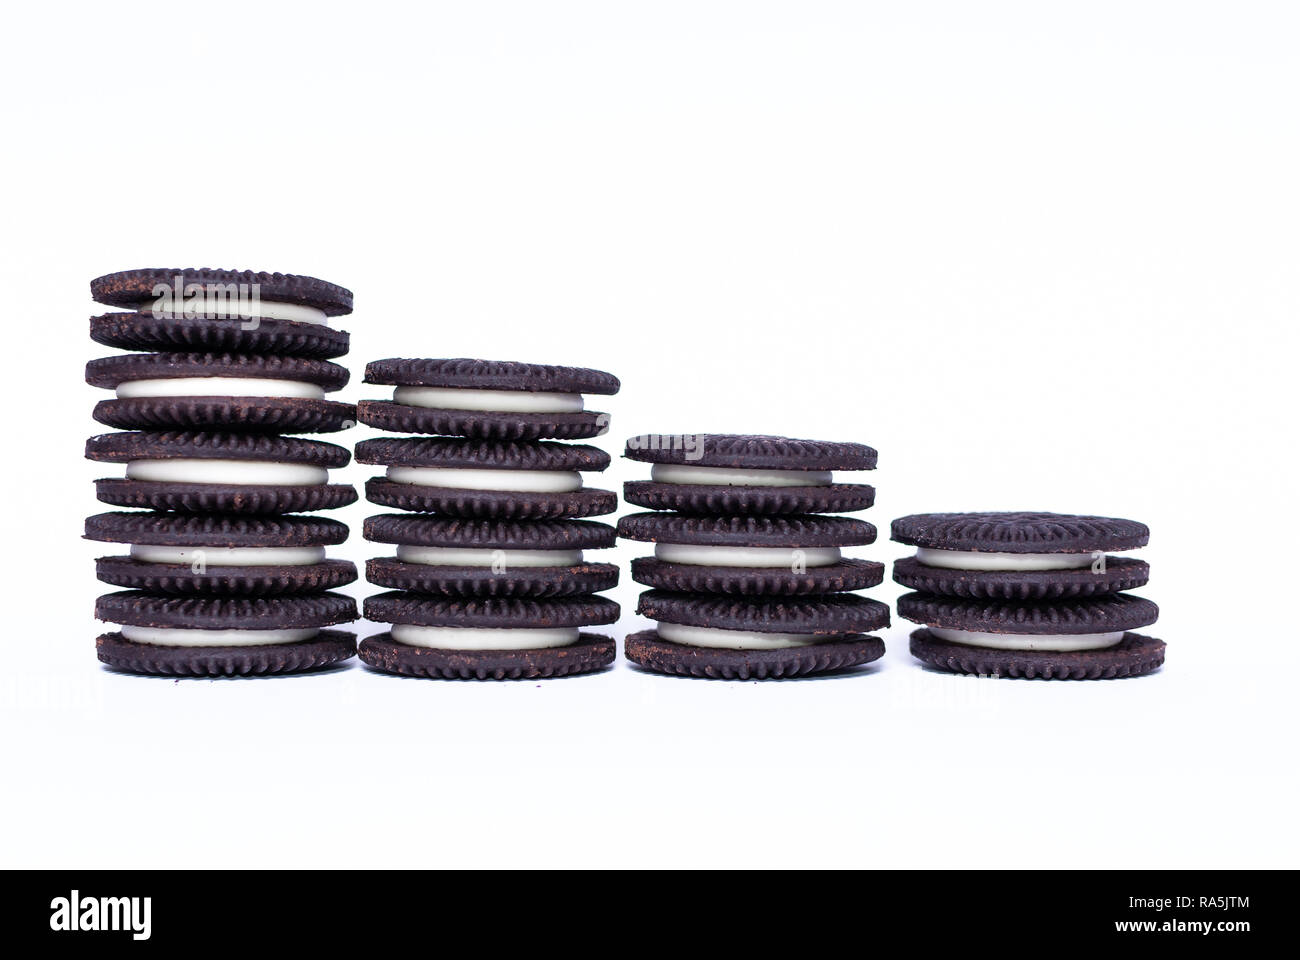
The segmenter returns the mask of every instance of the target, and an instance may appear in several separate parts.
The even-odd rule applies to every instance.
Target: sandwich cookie
[[[653,590],[642,593],[636,612],[658,622],[656,629],[631,634],[625,639],[624,656],[641,666],[661,673],[728,679],[756,679],[790,677],[848,668],[878,659],[885,651],[881,639],[863,633],[889,626],[889,609],[885,604],[850,593],[767,600],[711,596]]]
[[[93,386],[116,390],[116,399],[99,401],[92,414],[98,422],[125,429],[243,429],[292,433],[337,431],[354,425],[357,415],[354,405],[326,400],[326,393],[342,389],[350,379],[347,369],[326,360],[239,354],[159,353],[122,355],[89,361],[86,368],[86,381]]]
[[[257,353],[318,358],[340,357],[348,352],[349,335],[328,325],[331,318],[353,312],[353,295],[345,288],[310,277],[264,272],[186,268],[133,270],[110,274],[91,281],[91,295],[97,302],[133,311],[96,316],[90,320],[90,338],[100,343],[129,350]]]
[[[686,513],[743,514],[838,513],[867,509],[874,501],[874,488],[869,485],[834,483],[832,471],[874,470],[878,453],[867,445],[745,435],[644,435],[628,439],[624,456],[652,464],[650,481],[629,481],[624,488],[624,498],[630,503],[656,510],[673,510]]]
[[[735,595],[803,595],[854,590],[874,586],[883,580],[884,564],[842,557],[840,548],[874,543],[877,531],[871,524],[853,519],[806,515],[717,517],[668,513],[637,513],[619,519],[618,533],[622,538],[653,543],[656,555],[632,560],[632,579],[660,590]]]
[[[1156,622],[1159,608],[1149,600],[1123,593],[1045,603],[996,602],[913,593],[898,598],[898,615],[926,627],[911,633],[910,648],[913,655],[932,666],[954,672],[1007,677],[1058,679],[1098,679],[1136,676],[1152,672],[1164,662],[1165,642],[1130,631]]]
[[[271,435],[172,431],[108,433],[87,440],[85,457],[95,461],[126,464],[125,477],[96,480],[97,496],[101,501],[120,506],[191,512],[254,514],[286,513],[337,508],[356,501],[357,493],[350,485],[329,484],[328,469],[344,467],[351,459],[347,448],[325,442]]]
[[[96,602],[96,618],[121,625],[121,630],[97,638],[98,659],[112,667],[139,673],[188,676],[219,676],[287,673],[313,669],[349,659],[355,652],[355,635],[325,627],[357,620],[356,603],[349,597],[332,593],[289,596],[271,599],[228,597],[160,597],[141,592],[128,591],[103,595]]]
[[[89,517],[85,524],[85,539],[130,545],[128,555],[103,557],[96,560],[97,577],[107,583],[159,594],[265,596],[325,591],[357,580],[357,570],[350,561],[326,558],[326,547],[345,542],[349,528],[335,520],[297,516],[261,517],[139,512],[111,512]]]
[[[453,679],[514,679],[564,676],[594,671],[611,664],[616,653],[613,639],[583,631],[583,627],[617,622],[619,604],[599,596],[536,600],[506,599],[449,600],[401,592],[387,592],[364,600],[365,619],[393,624],[391,631],[363,640],[359,652],[361,660],[383,671],[418,677]]]
[[[1110,556],[1107,551],[1126,551],[1146,545],[1150,534],[1146,524],[1117,518],[1032,512],[918,514],[893,520],[892,540],[919,548],[915,556],[895,561],[892,579],[905,586],[926,593],[975,599],[1006,600],[1051,600],[1102,595],[1142,586],[1149,580],[1148,563],[1134,558]]]
[[[367,364],[364,383],[394,386],[393,400],[363,400],[357,405],[361,422],[385,430],[404,433],[449,435],[500,440],[532,440],[540,438],[578,439],[594,437],[607,432],[609,414],[586,410],[583,394],[615,395],[621,382],[611,374],[591,369],[515,362],[468,359],[386,359]]]
[[[366,518],[362,535],[368,540],[396,545],[396,556],[367,560],[366,580],[379,586],[448,597],[549,597],[579,595],[610,589],[618,584],[618,566],[586,560],[584,550],[609,548],[615,545],[615,528],[603,523],[578,520],[545,520],[521,522],[388,514]]]
[[[614,512],[618,499],[612,491],[583,488],[582,472],[606,470],[611,457],[596,447],[541,441],[529,443],[451,438],[375,438],[356,445],[357,462],[387,466],[386,477],[368,479],[365,490],[368,501],[403,510],[490,519],[540,519],[594,516]]]

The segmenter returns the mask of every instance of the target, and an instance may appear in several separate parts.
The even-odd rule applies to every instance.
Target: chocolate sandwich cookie
[[[1148,581],[1149,567],[1143,560],[1108,555],[1108,551],[1131,550],[1148,544],[1149,531],[1145,524],[1118,518],[1031,512],[917,514],[896,519],[892,524],[892,540],[919,548],[915,556],[894,562],[893,577],[898,583],[920,592],[975,599],[1008,600],[1050,600],[1103,595],[1142,586]]]
[[[652,590],[641,595],[636,612],[659,622],[657,628],[628,635],[623,649],[628,659],[650,670],[669,674],[730,679],[755,679],[789,677],[847,668],[873,661],[884,654],[884,642],[864,632],[889,626],[889,608],[884,604],[852,593],[767,600],[700,595]]]
[[[617,531],[622,538],[655,543],[655,556],[634,559],[631,574],[637,582],[662,590],[738,595],[800,595],[855,590],[881,583],[884,564],[841,557],[841,548],[874,543],[877,534],[873,525],[859,520],[808,515],[716,517],[670,513],[639,513],[620,518]]]
[[[578,520],[546,520],[522,522],[400,515],[383,515],[366,518],[362,535],[370,541],[396,544],[396,556],[367,560],[366,579],[379,586],[449,597],[549,597],[588,594],[614,587],[618,581],[618,568],[615,564],[590,562],[582,551],[614,547],[615,528],[603,523]]]
[[[97,638],[98,657],[105,664],[137,673],[189,676],[212,676],[287,673],[308,670],[342,661],[355,654],[355,637],[352,633],[324,628],[358,619],[354,600],[332,592],[271,598],[207,597],[161,597],[135,590],[102,595],[96,602],[96,618],[122,626],[120,630]]]
[[[302,516],[248,517],[232,515],[135,512],[111,512],[89,517],[85,524],[86,539],[130,545],[129,555],[102,557],[95,562],[100,581],[159,594],[267,596],[325,591],[355,581],[357,568],[349,561],[326,558],[325,547],[345,542],[349,528],[335,520]]]
[[[355,502],[358,494],[350,485],[328,484],[328,469],[346,466],[351,456],[346,448],[325,442],[272,435],[178,431],[170,432],[120,432],[91,437],[86,443],[86,457],[95,461],[126,464],[125,477],[96,480],[97,496],[101,501],[119,506],[195,512],[251,514],[286,513],[336,508]]]
[[[449,435],[500,440],[534,440],[540,438],[581,439],[606,433],[609,414],[586,410],[582,394],[617,394],[621,383],[612,374],[584,368],[476,359],[387,359],[368,363],[364,383],[394,386],[393,400],[363,400],[357,405],[361,422],[381,429],[404,433]]]
[[[624,456],[652,464],[651,480],[626,482],[623,496],[628,502],[652,509],[728,515],[743,514],[839,513],[867,509],[874,502],[874,488],[869,485],[834,483],[832,471],[872,470],[876,467],[877,452],[867,445],[748,435],[649,435],[628,439]]]
[[[325,360],[244,354],[186,353],[124,354],[90,361],[86,368],[86,380],[90,385],[116,391],[116,399],[99,401],[92,415],[101,423],[127,429],[181,429],[254,430],[287,433],[336,431],[352,426],[357,418],[354,405],[326,400],[326,393],[344,388],[350,376],[345,368]]]
[[[90,336],[99,343],[131,350],[243,352],[322,358],[335,357],[348,353],[349,335],[328,325],[329,318],[352,313],[353,295],[343,287],[310,277],[250,271],[166,268],[125,271],[104,276],[91,282],[91,295],[97,302],[134,311],[101,315],[90,319]]]
[[[371,502],[403,510],[490,519],[547,519],[603,515],[615,511],[618,499],[612,491],[584,488],[581,472],[606,470],[611,457],[596,447],[541,441],[528,443],[454,438],[375,438],[356,444],[357,462],[387,466],[386,477],[367,480],[366,495]]]
[[[1097,679],[1136,676],[1156,670],[1164,661],[1165,642],[1130,632],[1156,622],[1159,608],[1149,600],[1123,593],[1048,603],[996,602],[911,593],[898,599],[898,612],[901,617],[926,626],[911,633],[910,649],[914,656],[931,665],[948,671],[992,676],[1055,679]]]
[[[359,651],[362,661],[387,672],[419,677],[454,679],[511,679],[564,676],[598,670],[612,663],[616,651],[612,638],[583,631],[583,627],[617,622],[620,606],[604,597],[590,596],[556,599],[493,599],[451,600],[402,592],[387,592],[364,600],[364,615],[369,620],[393,624],[391,631],[363,640]]]

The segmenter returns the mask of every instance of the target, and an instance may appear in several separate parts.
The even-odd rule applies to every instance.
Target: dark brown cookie
[[[480,491],[397,483],[381,478],[373,478],[365,482],[366,499],[378,505],[415,512],[429,512],[459,517],[510,520],[528,520],[591,517],[610,514],[617,509],[617,495],[611,491],[589,488],[563,493],[527,493],[492,491]]]
[[[1051,554],[1058,553],[1090,554],[1096,551],[1124,551],[1147,545],[1150,531],[1145,524],[1118,518],[1038,512],[995,512],[991,513],[949,513],[917,514],[895,519],[892,523],[892,540],[923,548],[962,551]]]
[[[177,482],[110,478],[96,480],[97,497],[103,502],[119,506],[192,512],[255,514],[290,513],[336,508],[355,502],[358,496],[352,486],[325,484],[289,485]],[[86,458],[109,463],[129,463],[135,460],[197,459],[266,461],[334,468],[345,466],[351,458],[348,449],[324,442],[265,434],[215,433],[171,431],[167,432],[126,432],[101,435],[86,441]]]
[[[591,411],[532,413],[476,411],[429,408],[380,400],[360,400],[357,406],[358,417],[361,422],[381,430],[403,433],[441,435],[509,441],[526,441],[544,438],[571,440],[594,438],[608,432],[609,414]]]
[[[203,551],[226,548],[287,547],[322,547],[344,542],[348,527],[336,521],[304,517],[263,518],[219,515],[161,513],[105,513],[86,519],[86,539],[137,545],[183,548],[193,555],[187,562],[154,562],[127,556],[100,557],[96,562],[98,579],[113,585],[164,594],[254,595],[259,596],[326,591],[357,580],[357,570],[350,561],[328,559],[306,564],[231,565],[210,561]]]
[[[493,629],[566,628],[616,623],[620,606],[612,600],[597,596],[551,599],[492,599],[454,600],[397,591],[391,591],[366,598],[364,602],[365,619],[382,623]]]
[[[718,594],[752,597],[777,596],[797,596],[859,590],[877,585],[883,580],[884,564],[858,559],[843,559],[831,565],[811,567],[797,573],[785,568],[724,567],[663,562],[651,556],[632,560],[631,575],[636,582],[664,591]]]
[[[345,355],[349,348],[349,333],[323,324],[298,321],[259,318],[256,322],[237,318],[223,319],[161,314],[146,311],[109,313],[90,318],[90,338],[98,343],[127,350],[224,353],[231,352],[326,359]]]
[[[391,673],[420,678],[494,680],[555,678],[593,672],[607,667],[615,659],[615,642],[610,638],[583,632],[576,643],[563,647],[527,650],[468,651],[427,648],[396,643],[387,632],[368,638],[360,644],[359,657],[370,666]]]
[[[889,626],[889,608],[883,603],[853,594],[834,594],[767,599],[724,596],[712,596],[652,590],[641,593],[636,613],[658,621],[715,629],[829,636],[873,631]]]
[[[600,449],[587,445],[542,441],[527,443],[439,437],[435,438],[378,438],[361,441],[355,447],[357,463],[390,466],[577,472],[604,471],[610,464],[610,456]]]
[[[1091,568],[1032,571],[983,571],[952,569],[929,566],[912,557],[895,560],[893,568],[893,580],[919,592],[974,599],[1001,600],[1039,600],[1050,601],[1095,596],[1137,588],[1147,583],[1150,569],[1145,561],[1106,555],[1104,565],[1096,572]]]
[[[618,378],[605,372],[586,368],[464,358],[440,359],[413,359],[396,358],[374,361],[367,364],[364,382],[371,384],[566,393],[613,395],[621,388]]]
[[[97,619],[116,624],[153,628],[215,630],[321,628],[358,620],[355,600],[335,592],[267,598],[255,597],[173,597],[157,596],[139,591],[123,591],[100,596],[96,601],[95,612]]]
[[[654,464],[673,464],[734,469],[764,469],[829,471],[838,470],[870,470],[876,468],[877,452],[861,443],[820,441],[760,435],[694,434],[688,435],[646,434],[627,440],[624,457]]]
[[[785,487],[751,487],[718,485],[662,483],[651,481],[629,481],[624,483],[624,499],[629,503],[649,509],[701,514],[763,514],[768,515],[853,512],[867,509],[874,504],[875,487],[862,484],[833,484],[829,486]]]
[[[764,650],[740,650],[689,646],[662,640],[654,629],[631,634],[625,639],[624,654],[627,659],[646,669],[660,673],[703,678],[748,680],[789,678],[849,669],[879,659],[884,653],[884,642],[875,636],[851,636],[799,648]]]
[[[608,563],[595,563],[583,558],[582,562],[549,566],[527,566],[507,563],[505,551],[522,550],[580,551],[614,546],[615,529],[603,523],[575,520],[545,520],[522,523],[389,514],[366,519],[363,536],[373,541],[396,544],[399,551],[415,546],[501,552],[495,566],[408,562],[393,558],[376,558],[367,562],[367,580],[380,586],[452,597],[551,597],[587,594],[611,588],[618,583],[618,567]]]
[[[1024,635],[1070,635],[1108,633],[1131,630],[1156,623],[1159,608],[1150,600],[1124,593],[1074,599],[1051,603],[973,600],[909,592],[898,599],[897,608],[900,616],[928,627],[999,634]]]
[[[322,310],[328,317],[351,313],[353,306],[353,294],[346,288],[311,277],[291,274],[208,268],[146,268],[112,273],[92,280],[90,286],[92,299],[110,306],[132,308],[155,301],[160,284],[175,289],[179,284],[181,297],[189,296],[186,287],[230,288],[241,287],[251,291],[255,289],[258,297],[266,302],[298,304]]]
[[[219,377],[284,380],[310,383],[327,392],[340,390],[348,384],[349,376],[347,369],[329,361],[309,358],[203,352],[199,353],[134,353],[96,359],[87,362],[85,377],[87,384],[106,389],[115,389],[128,381],[145,380]]]
[[[96,640],[97,654],[100,661],[116,669],[135,673],[175,677],[211,677],[269,675],[306,672],[338,664],[356,654],[356,635],[346,631],[322,630],[314,638],[296,643],[248,646],[175,647],[136,643],[115,632],[102,635]]]
[[[955,643],[939,639],[926,628],[911,632],[910,651],[916,658],[936,668],[952,672],[984,676],[1035,679],[1109,679],[1141,676],[1155,671],[1164,663],[1166,645],[1163,641],[1127,631],[1118,645],[1103,649],[1067,652],[1010,650],[987,648]]]
[[[803,547],[839,547],[868,545],[875,541],[877,532],[872,524],[856,519],[802,515],[778,516],[705,516],[670,513],[637,513],[621,517],[616,532],[623,538],[652,543],[705,546],[798,548]]]

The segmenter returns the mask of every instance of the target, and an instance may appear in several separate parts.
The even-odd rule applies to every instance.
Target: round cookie
[[[455,359],[386,359],[367,364],[365,383],[395,386],[394,400],[362,400],[357,407],[361,421],[376,428],[404,433],[433,434],[500,440],[534,440],[540,438],[581,439],[602,435],[608,428],[609,414],[585,410],[581,394],[616,394],[621,384],[612,374],[584,368],[459,358]]]
[[[328,327],[329,318],[352,312],[353,294],[341,286],[310,277],[276,273],[200,268],[160,268],[124,271],[97,278],[91,282],[91,297],[102,303],[135,311],[91,318],[91,338],[108,345],[132,350],[207,351],[273,354],[325,358],[347,353],[348,333]]]
[[[338,594],[328,593],[270,598],[204,597],[161,597],[133,590],[101,596],[96,602],[96,618],[121,625],[121,630],[97,638],[98,659],[111,666],[134,672],[178,676],[222,676],[300,672],[345,660],[355,654],[355,637],[350,632],[322,629],[358,619],[354,600]]]
[[[364,605],[366,619],[394,624],[390,632],[363,640],[360,653],[364,662],[388,672],[428,678],[501,679],[556,677],[599,670],[614,660],[614,640],[583,631],[581,627],[617,622],[619,604],[599,596],[533,600],[499,599],[451,600],[401,592],[389,592],[366,598]]]
[[[640,506],[691,513],[738,514],[841,513],[865,509],[874,503],[874,489],[868,485],[833,483],[832,471],[875,469],[877,452],[866,445],[757,435],[650,435],[629,438],[624,457],[652,464],[652,480],[627,482],[623,498]]]
[[[605,470],[610,461],[608,454],[592,446],[539,441],[529,443],[453,438],[377,438],[356,444],[357,462],[388,466],[387,475],[366,482],[366,496],[371,502],[404,510],[486,519],[519,520],[571,518],[609,514],[617,508],[617,496],[611,491],[582,487],[581,472]]]
[[[656,629],[631,635],[624,646],[628,659],[659,672],[701,677],[752,678],[794,676],[845,668],[872,661],[883,654],[884,647],[879,638],[862,635],[889,625],[889,608],[883,603],[850,593],[771,599],[756,599],[702,595],[652,590],[641,594],[636,612],[659,622]]]
[[[622,538],[655,543],[656,556],[632,560],[632,576],[639,582],[661,590],[747,596],[816,594],[860,589],[878,584],[883,578],[884,565],[870,561],[840,558],[840,547],[871,544],[877,533],[870,523],[845,518],[802,515],[717,517],[668,513],[639,513],[620,518],[618,532]]]
[[[898,583],[922,592],[975,599],[1006,600],[1050,600],[1097,596],[1138,587],[1148,582],[1149,568],[1143,560],[1106,555],[1109,550],[1130,550],[1148,543],[1149,528],[1138,522],[1116,518],[1034,512],[918,514],[900,518],[892,522],[892,540],[918,547],[918,555],[895,562],[893,576]]]
[[[355,581],[358,575],[351,561],[326,559],[324,547],[345,542],[349,528],[337,521],[314,517],[283,516],[266,518],[225,515],[136,512],[109,512],[86,518],[85,539],[132,545],[130,555],[97,558],[97,577],[107,583],[157,594],[267,596],[325,591]]]
[[[348,449],[325,442],[263,434],[211,433],[187,431],[123,432],[94,436],[86,443],[86,457],[95,461],[126,464],[127,477],[96,480],[97,496],[101,501],[119,506],[181,511],[248,514],[287,513],[336,508],[356,501],[358,495],[350,485],[329,485],[327,470],[344,466],[351,460]]]
[[[336,358],[348,353],[350,341],[349,333],[323,324],[289,320],[258,319],[255,325],[246,319],[195,317],[146,311],[142,312],[113,312],[91,317],[89,323],[90,338],[96,342],[125,350],[226,353],[230,352],[323,359]]]
[[[85,379],[91,385],[117,391],[117,399],[99,401],[93,412],[96,421],[126,429],[211,429],[272,431],[284,433],[337,431],[355,425],[356,411],[354,405],[325,400],[325,393],[342,389],[350,379],[347,369],[324,360],[260,355],[200,353],[121,354],[88,362]]]
[[[588,594],[614,587],[618,581],[618,568],[615,564],[590,562],[581,551],[614,547],[616,530],[606,524],[579,520],[501,521],[389,514],[366,518],[362,535],[370,541],[397,544],[397,556],[367,560],[366,579],[379,586],[448,597],[542,598]]]
[[[999,676],[1085,679],[1131,676],[1152,671],[1163,662],[1164,643],[1130,632],[1156,622],[1159,608],[1151,601],[1125,593],[1048,603],[992,602],[913,593],[898,598],[898,615],[926,627],[912,633],[911,648],[918,658],[945,669]]]

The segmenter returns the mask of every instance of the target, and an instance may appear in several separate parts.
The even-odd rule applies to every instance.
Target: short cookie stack
[[[581,474],[608,468],[609,455],[590,445],[552,442],[594,437],[606,431],[608,415],[586,410],[582,394],[616,394],[620,382],[610,374],[581,368],[467,359],[386,359],[367,364],[365,383],[394,386],[393,400],[361,400],[358,419],[377,428],[426,436],[366,439],[355,447],[358,462],[385,466],[386,474],[366,482],[367,500],[411,513],[378,515],[365,520],[365,538],[394,546],[394,556],[368,560],[367,580],[390,590],[365,600],[365,618],[392,625],[390,630],[362,641],[361,660],[383,671],[417,677],[495,679],[555,677],[600,670],[615,659],[614,640],[583,629],[617,621],[619,605],[594,593],[617,585],[618,567],[587,560],[583,551],[613,547],[616,533],[608,524],[575,518],[612,514],[618,504],[614,492],[584,487]]]
[[[305,276],[211,269],[143,269],[111,274],[91,281],[92,298],[120,310],[91,318],[90,337],[100,343],[136,352],[93,360],[86,366],[87,383],[116,392],[93,410],[96,421],[124,430],[90,438],[85,455],[91,460],[124,465],[124,475],[96,481],[99,501],[142,510],[103,513],[86,520],[86,538],[130,546],[127,554],[97,559],[98,579],[128,589],[98,598],[95,616],[121,627],[97,638],[98,659],[119,669],[148,674],[211,676],[300,672],[336,663],[355,655],[355,635],[328,628],[358,619],[354,600],[328,590],[357,579],[353,563],[326,557],[326,548],[346,540],[348,527],[334,520],[289,514],[340,507],[358,499],[352,486],[328,483],[328,470],[347,465],[351,454],[342,446],[283,434],[339,431],[355,423],[355,407],[324,398],[347,384],[348,370],[328,360],[348,352],[349,335],[328,325],[329,318],[352,312],[352,294],[342,287]]]
[[[938,669],[982,676],[1057,679],[1102,679],[1138,676],[1155,670],[1164,662],[1165,642],[1130,631],[1155,623],[1159,610],[1153,602],[1124,592],[1147,583],[1149,570],[1144,560],[1107,555],[1109,551],[1128,551],[1148,544],[1149,530],[1143,523],[1117,518],[1032,512],[917,514],[894,520],[891,539],[917,548],[917,555],[894,562],[893,579],[915,591],[899,598],[899,615],[924,626],[910,635],[912,655]]]
[[[881,583],[883,564],[841,557],[841,548],[871,544],[877,530],[865,521],[821,514],[860,511],[872,506],[875,491],[870,485],[833,483],[832,471],[875,469],[877,452],[866,445],[743,435],[645,435],[628,440],[625,457],[652,464],[651,480],[626,483],[623,497],[629,502],[664,512],[632,514],[619,520],[619,536],[655,544],[655,555],[632,561],[632,578],[652,588],[641,595],[637,612],[658,622],[657,628],[628,636],[624,655],[643,667],[667,674],[734,679],[790,677],[852,667],[875,660],[885,652],[882,640],[864,634],[890,624],[887,605],[851,592]]]

